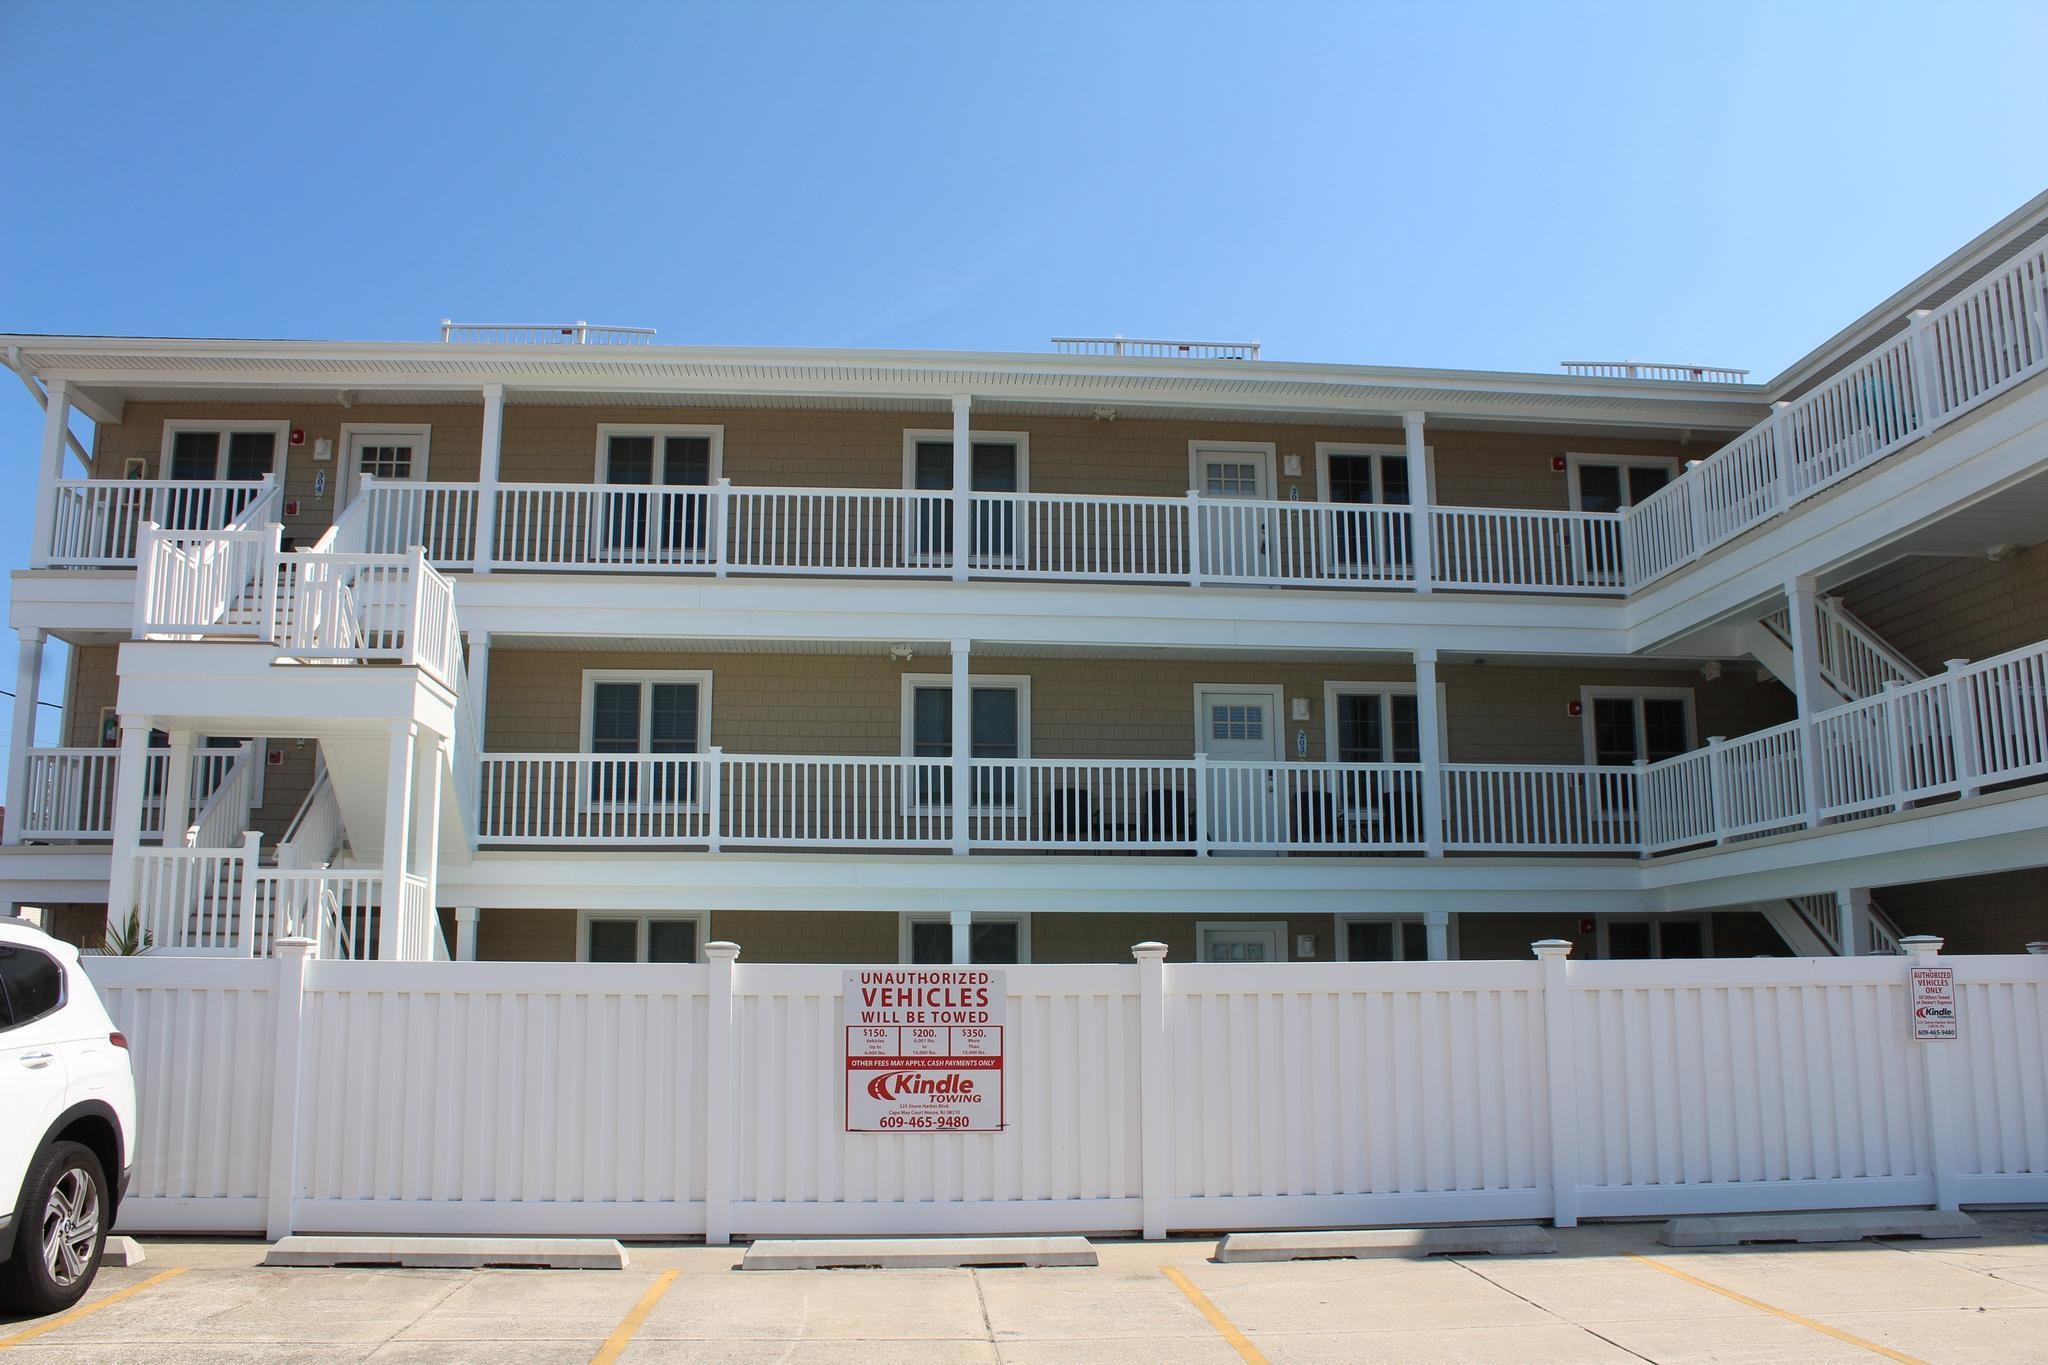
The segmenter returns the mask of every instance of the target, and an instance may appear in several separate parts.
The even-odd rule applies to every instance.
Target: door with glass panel
[[[1422,919],[1390,919],[1351,920],[1343,924],[1347,960],[1356,962],[1419,961],[1428,959],[1427,930]]]
[[[1333,759],[1340,766],[1335,777],[1330,817],[1341,829],[1368,843],[1415,843],[1424,839],[1420,774],[1409,770],[1351,770],[1341,765],[1420,764],[1419,704],[1413,691],[1356,691],[1339,692],[1335,697]]]
[[[587,751],[610,761],[593,761],[584,795],[588,808],[611,815],[693,806],[697,796],[697,765],[682,757],[699,753],[701,685],[698,681],[599,678],[589,682]]]
[[[969,563],[975,567],[996,568],[1014,566],[1018,561],[1016,504],[1006,498],[973,503]],[[1012,494],[1024,491],[1021,451],[1014,441],[975,440],[970,447],[970,493]],[[909,523],[907,554],[913,564],[950,564],[953,540],[953,506],[949,499],[920,499]],[[912,449],[911,487],[922,492],[945,492],[953,490],[953,448],[950,439],[917,440]]]
[[[1406,453],[1374,450],[1331,450],[1324,454],[1327,501],[1333,504],[1323,538],[1323,571],[1338,578],[1398,579],[1412,577],[1412,534],[1407,525],[1368,509],[1411,506],[1410,466]]]
[[[660,432],[607,432],[600,463],[600,503],[593,527],[599,559],[616,562],[691,563],[708,561],[712,533],[708,487],[713,478],[712,441],[710,435]]]
[[[1653,764],[1689,751],[1694,747],[1690,697],[1681,695],[1613,694],[1592,696],[1589,709],[1591,758],[1597,766],[1618,767],[1631,766],[1639,759]],[[1595,783],[1594,814],[1607,819],[1633,819],[1637,812],[1624,793],[1630,789],[1621,784]]]
[[[170,481],[209,484],[220,481],[253,482],[277,472],[278,434],[275,430],[187,429],[173,429],[162,475]],[[208,487],[168,490],[158,511],[166,530],[222,530],[256,495],[242,491],[229,492]]]
[[[369,553],[404,553],[413,545],[428,545],[424,501],[416,490],[404,491],[402,485],[422,482],[426,476],[426,444],[418,431],[350,431],[344,456],[352,487],[351,498],[361,496],[367,477],[379,485],[400,486],[402,490],[380,495],[377,507],[363,509],[371,514],[365,526],[365,546]]]
[[[971,759],[1016,759],[1022,756],[1022,692],[1015,685],[973,685],[970,690]],[[951,684],[922,684],[914,686],[910,697],[911,753],[915,758],[948,759],[954,752]],[[994,818],[1017,811],[1017,770],[1006,766],[971,770],[970,807],[975,819]],[[928,811],[949,809],[952,799],[952,771],[950,765],[942,767],[919,765],[910,780],[910,805]]]
[[[1205,688],[1198,693],[1199,748],[1210,761],[1207,790],[1200,795],[1208,813],[1203,819],[1210,838],[1217,846],[1250,852],[1270,851],[1281,841],[1287,792],[1273,766],[1280,758],[1281,728],[1276,697],[1271,692]]]
[[[1207,963],[1271,963],[1284,961],[1285,922],[1200,925],[1198,933],[1198,958]]]
[[[1705,923],[1698,919],[1661,918],[1607,919],[1601,923],[1602,957],[1615,960],[1640,960],[1674,958],[1700,958],[1706,956]]]
[[[1192,452],[1193,477],[1200,500],[1197,506],[1200,574],[1207,578],[1265,580],[1274,575],[1277,528],[1270,508],[1263,505],[1274,495],[1271,485],[1272,449],[1267,446],[1196,446]]]
[[[1676,470],[1672,461],[1581,460],[1573,462],[1572,502],[1576,511],[1608,513],[1621,512],[1644,501],[1670,483]],[[1587,532],[1577,542],[1577,557],[1584,582],[1622,583],[1625,570],[1621,558],[1620,537]]]

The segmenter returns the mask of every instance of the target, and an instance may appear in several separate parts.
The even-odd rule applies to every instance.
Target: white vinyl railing
[[[1635,768],[1611,767],[1451,764],[1443,766],[1445,848],[1464,851],[1510,851],[1525,850],[1639,853],[1643,842],[1638,810],[1640,773]]]
[[[261,761],[253,743],[246,743],[226,754],[226,763],[187,830],[177,832],[186,847],[215,849],[238,847],[242,841],[254,801],[255,778]],[[209,753],[214,762],[222,761]]]
[[[711,491],[706,513],[706,550],[700,562],[712,572],[738,571],[783,574],[926,575],[946,572],[951,560],[952,508],[950,493],[898,490],[735,488],[723,481]]]
[[[1055,337],[1050,340],[1057,354],[1153,358],[1258,360],[1260,348],[1259,342],[1189,341],[1127,338],[1119,335],[1105,338]]]
[[[118,749],[73,747],[30,750],[23,810],[8,812],[7,819],[17,821],[23,836],[50,839],[86,839],[111,837],[119,758]]]
[[[255,880],[257,835],[250,834],[240,846],[227,848],[174,846],[142,849],[135,856],[134,907],[139,925],[152,951],[246,956],[261,955],[268,940],[268,925],[259,921]]]
[[[345,842],[345,828],[338,799],[329,774],[323,770],[276,848],[276,865],[281,871],[308,871],[326,868]]]
[[[59,480],[55,485],[51,537],[41,562],[58,568],[127,567],[136,563],[143,529],[147,524],[179,531],[206,532],[269,520],[277,490],[269,476],[255,481],[130,480],[100,479]]]
[[[135,635],[142,639],[255,638],[299,658],[390,661],[419,667],[452,687],[461,657],[452,583],[430,565],[417,545],[404,554],[280,552],[278,525],[261,528],[188,535],[145,528],[145,553],[138,586]],[[323,544],[341,539],[339,526]],[[360,530],[366,523],[355,519],[347,529]]]
[[[445,318],[441,322],[441,340],[445,343],[488,344],[591,345],[651,345],[656,335],[655,328],[595,325],[582,321],[569,323],[460,323]]]
[[[324,959],[367,960],[376,957],[378,907],[381,900],[381,875],[340,869],[282,867],[257,873],[259,904],[266,906],[273,916],[274,938],[297,936],[315,940],[315,956]]]
[[[1625,577],[1620,513],[1557,512],[1460,507],[1430,508],[1435,583],[1445,587],[1548,592],[1620,594]]]
[[[1584,377],[1641,379],[1665,381],[1731,383],[1747,383],[1748,369],[1669,363],[1622,361],[1570,361],[1560,362],[1565,373]]]
[[[136,856],[135,910],[152,952],[187,955],[259,957],[271,954],[277,938],[294,935],[315,939],[319,957],[366,959],[383,956],[379,943],[385,905],[379,873],[335,868],[263,867],[259,855],[260,837],[251,831],[233,848],[182,847],[146,848]],[[406,873],[395,925],[396,959],[410,961],[447,960],[445,941],[424,878]]]
[[[2037,245],[1939,308],[1911,315],[1907,330],[1790,402],[1778,405],[1770,418],[1626,512],[1629,590],[1637,590],[1970,410],[2048,367],[2048,246]]]
[[[348,545],[336,544],[319,548],[402,555],[415,546],[423,547],[428,561],[442,569],[466,569],[474,566],[481,485],[382,480],[366,475],[344,518],[360,509],[362,525]]]
[[[1816,605],[1816,656],[1821,677],[1845,700],[1860,700],[1877,694],[1887,682],[1909,683],[1925,677],[1920,669],[1881,639],[1843,606],[1839,598],[1821,598]],[[1762,623],[1789,650],[1792,644],[1789,606],[1766,617]]]

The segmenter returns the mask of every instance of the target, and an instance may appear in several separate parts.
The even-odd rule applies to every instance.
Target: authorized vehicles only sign
[[[994,1131],[1004,1127],[1005,974],[970,967],[858,968],[843,973],[845,1130],[851,1132],[942,1131]]]

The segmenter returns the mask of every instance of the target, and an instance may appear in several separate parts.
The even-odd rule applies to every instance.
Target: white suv
[[[97,1273],[107,1232],[127,1185],[135,1115],[135,1093],[127,1046],[79,965],[78,951],[20,919],[0,918],[0,1106],[0,1309],[38,1315],[65,1309],[83,1296]]]

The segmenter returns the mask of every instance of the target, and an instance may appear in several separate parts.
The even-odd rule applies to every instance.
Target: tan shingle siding
[[[1979,659],[2048,639],[2048,546],[2036,545],[1996,564],[1977,557],[1908,556],[1878,570],[1839,590],[1848,608],[1895,648],[1929,674],[1940,671],[1949,658]]]

